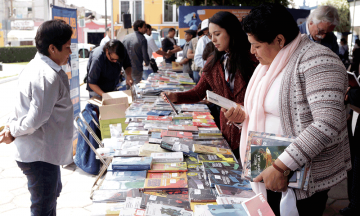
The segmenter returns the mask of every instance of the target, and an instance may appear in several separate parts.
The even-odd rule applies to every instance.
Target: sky
[[[95,11],[99,14],[104,15],[105,15],[105,0],[66,0],[66,4],[70,5],[71,4],[81,7],[83,6],[87,9]],[[109,17],[111,14],[111,4],[112,0],[107,0],[107,13]]]

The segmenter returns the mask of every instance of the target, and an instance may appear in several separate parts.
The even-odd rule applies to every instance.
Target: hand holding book
[[[241,105],[237,105],[237,107],[232,107],[228,110],[224,108],[221,108],[221,110],[224,114],[224,115],[228,120],[229,122],[242,123],[245,119],[246,115],[245,111],[241,108]]]

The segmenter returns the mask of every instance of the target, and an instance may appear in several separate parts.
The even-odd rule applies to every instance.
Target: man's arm
[[[147,48],[148,49],[147,41],[144,37],[144,40],[142,42],[142,53],[145,64],[145,66],[148,66],[150,62],[150,58],[149,57],[148,52]]]
[[[193,41],[192,39],[189,45],[189,47],[187,53],[187,58],[190,59],[194,59],[193,45]]]
[[[125,56],[124,58],[122,67],[124,68],[126,75],[126,83],[129,87],[130,86],[133,84],[132,73],[131,61],[127,52],[126,47],[124,51],[125,52]]]
[[[99,86],[95,84],[90,84],[89,82],[89,87],[97,94],[101,96],[102,96],[103,92],[104,93]]]
[[[205,46],[203,40],[199,40],[197,46],[196,51],[195,49],[194,61],[196,66],[199,67],[203,68],[204,66],[205,61],[202,58],[203,51]]]

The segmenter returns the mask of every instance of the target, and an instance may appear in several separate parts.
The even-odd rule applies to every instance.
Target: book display
[[[133,100],[126,112],[125,129],[115,138],[104,140],[105,146],[110,148],[110,154],[113,158],[99,189],[95,191],[92,198],[94,211],[98,215],[174,215],[178,216],[209,215],[249,215],[257,205],[265,213],[271,215],[265,204],[259,203],[263,197],[255,194],[250,185],[250,179],[270,165],[288,145],[292,137],[281,137],[273,141],[273,135],[255,133],[251,135],[250,147],[248,151],[246,163],[249,167],[243,168],[235,157],[228,143],[224,138],[221,131],[216,125],[207,105],[203,104],[184,104],[180,105],[167,103],[159,94],[164,91],[185,91],[193,88],[194,84],[188,74],[183,74],[160,70],[158,74],[151,74],[146,81],[142,81],[133,88]],[[304,167],[295,173],[289,185],[295,188],[305,188],[309,179],[310,167]],[[234,104],[208,92],[208,97],[221,103],[226,102],[225,106],[236,106]],[[266,152],[271,152],[271,159],[266,158]]]

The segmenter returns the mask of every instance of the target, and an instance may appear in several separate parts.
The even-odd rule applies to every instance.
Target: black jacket
[[[165,52],[169,51],[167,50],[172,50],[174,49],[174,45],[170,40],[168,37],[165,37],[162,42],[162,50]],[[171,62],[176,60],[176,55],[174,54],[169,58],[164,60],[168,63],[172,63]],[[174,38],[175,44],[175,46],[176,44],[177,46],[176,41]]]

